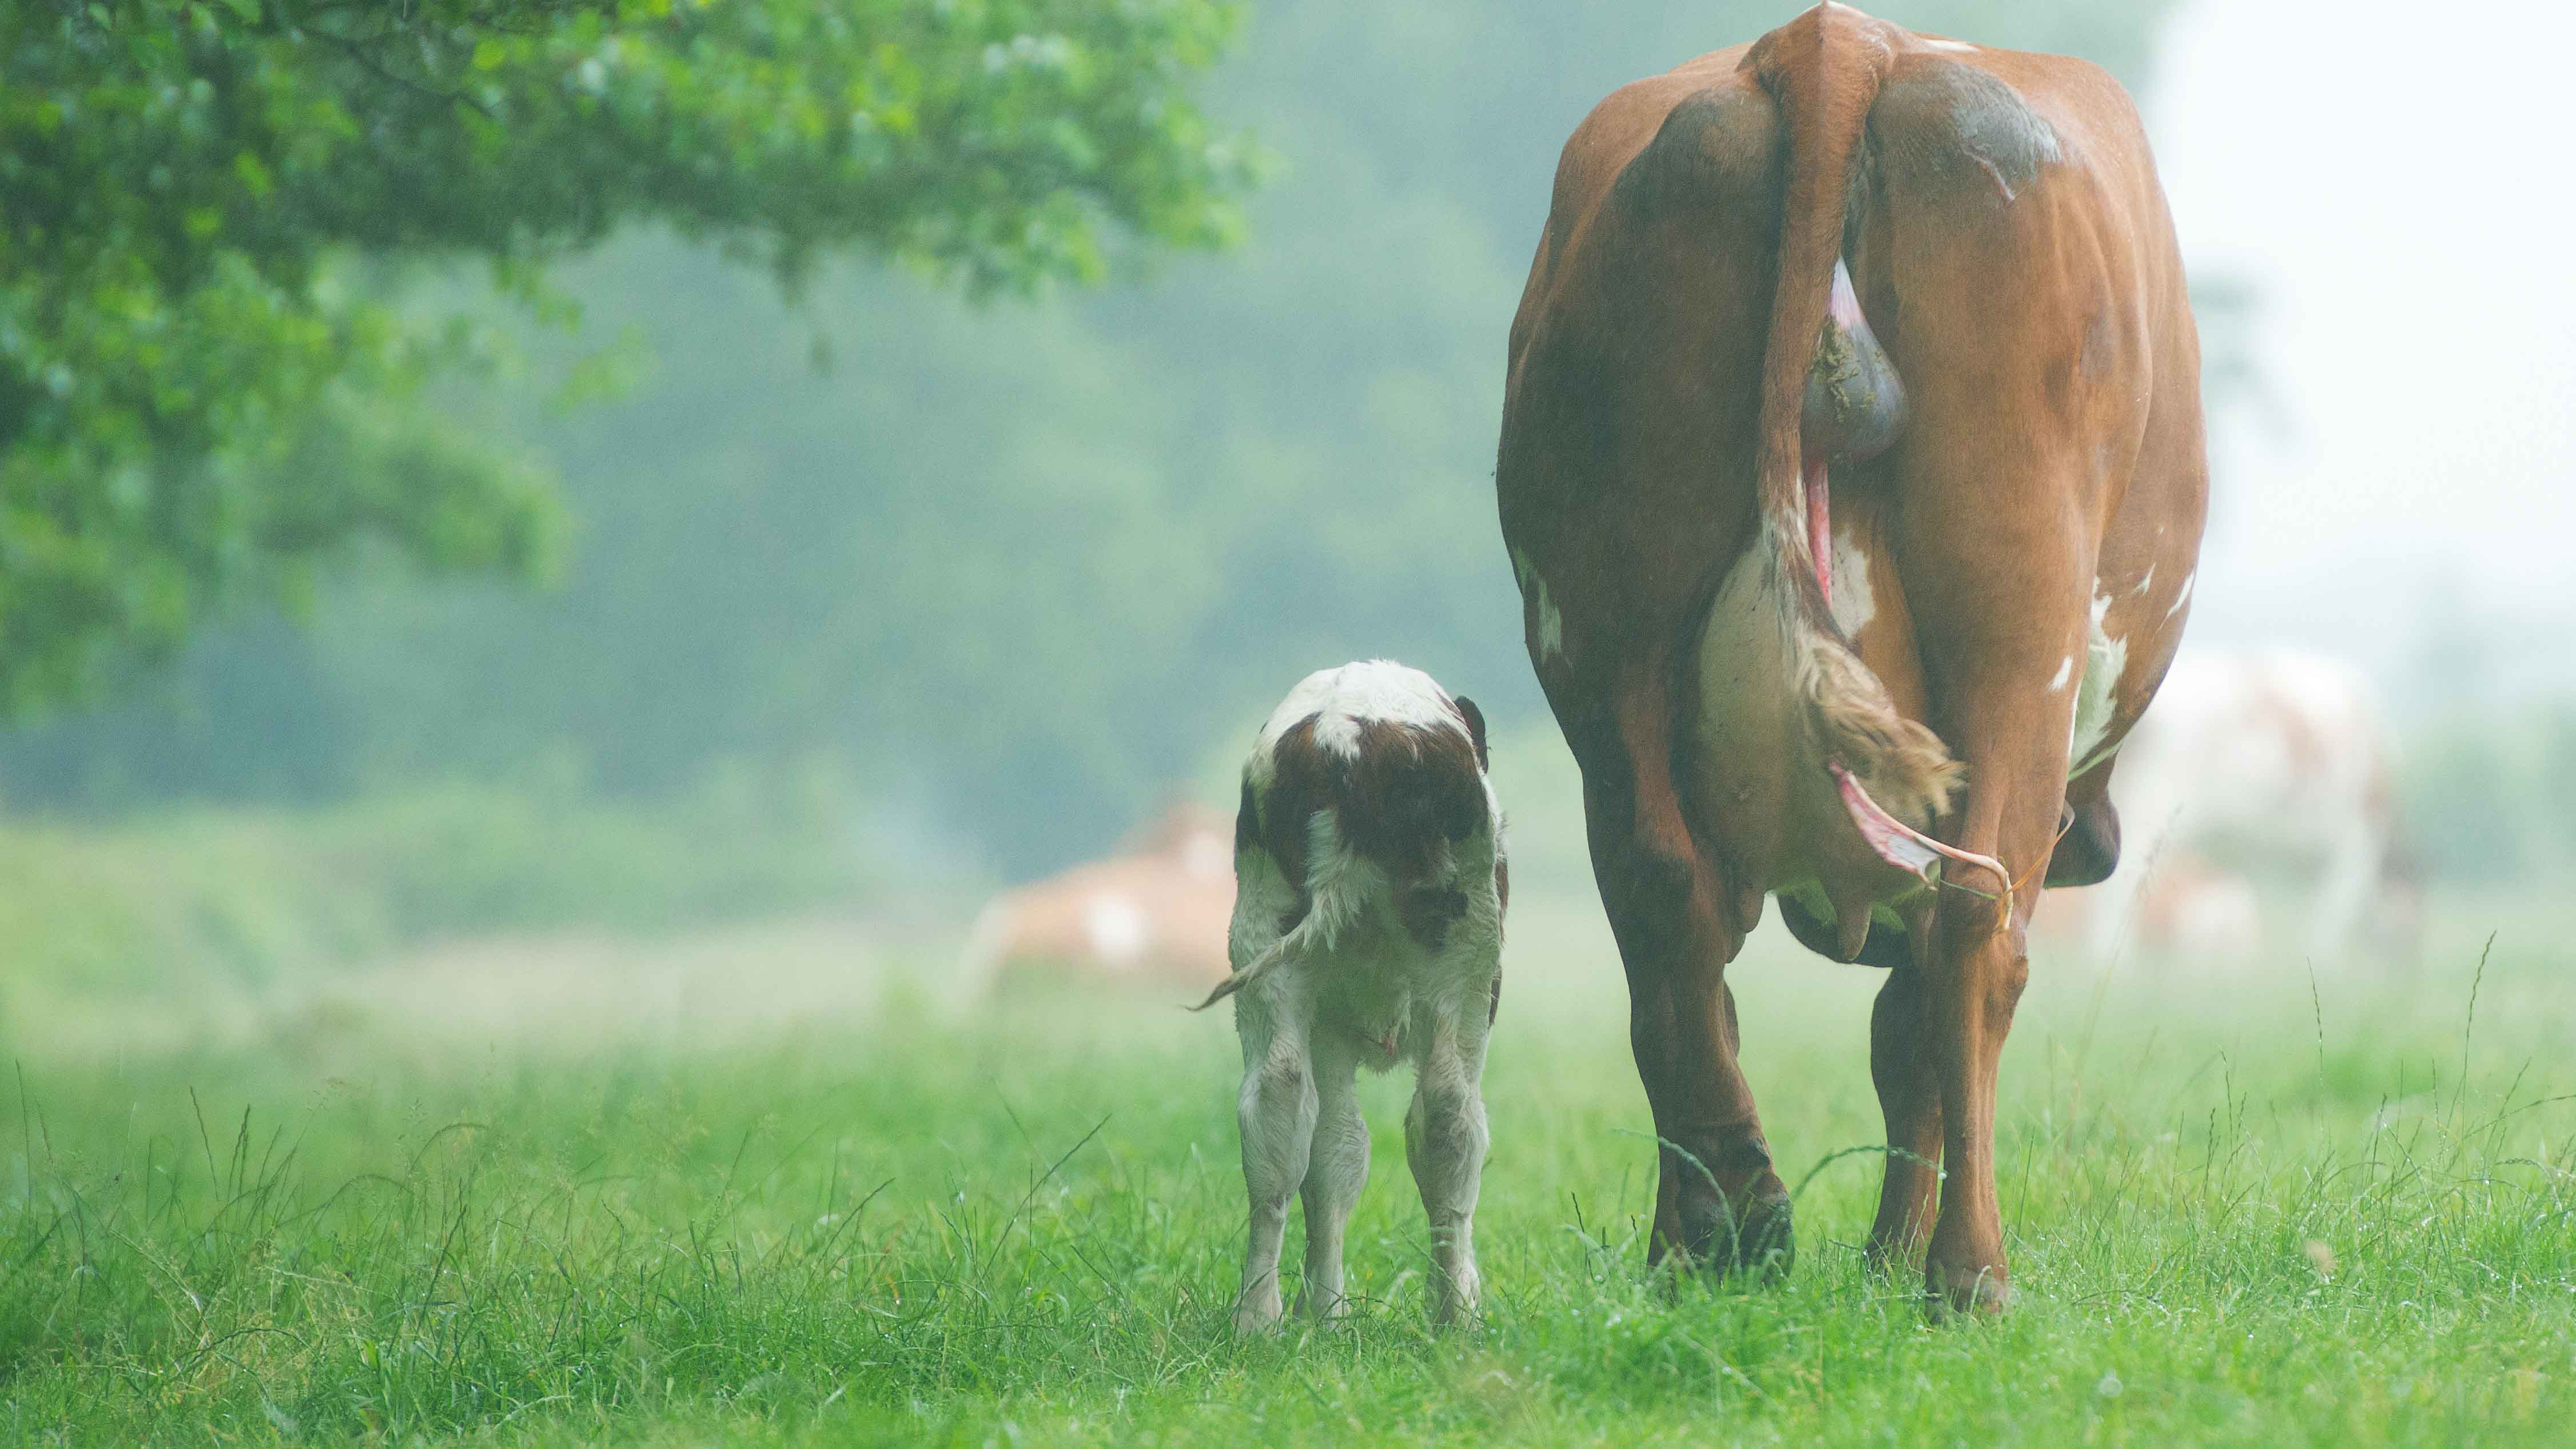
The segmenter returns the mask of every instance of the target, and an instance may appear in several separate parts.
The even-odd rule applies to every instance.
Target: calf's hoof
[[[1429,1296],[1429,1318],[1434,1327],[1472,1327],[1476,1321],[1481,1287],[1480,1274],[1471,1266],[1456,1276],[1435,1273]]]
[[[1284,1316],[1282,1303],[1275,1287],[1264,1293],[1248,1294],[1239,1300],[1233,1311],[1232,1322],[1235,1333],[1248,1336],[1269,1333],[1278,1328]]]
[[[1323,1324],[1337,1324],[1347,1321],[1354,1312],[1350,1298],[1340,1293],[1326,1294],[1309,1293],[1302,1295],[1299,1301],[1299,1310],[1303,1316]]]

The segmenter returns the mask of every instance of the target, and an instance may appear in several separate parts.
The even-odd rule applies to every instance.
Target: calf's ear
[[[1480,769],[1489,769],[1489,753],[1486,724],[1480,708],[1466,695],[1453,696],[1453,701],[1467,726]]]

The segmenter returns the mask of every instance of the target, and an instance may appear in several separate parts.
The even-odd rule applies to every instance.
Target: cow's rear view
[[[1343,1312],[1342,1230],[1367,1174],[1370,1141],[1354,1090],[1357,1068],[1413,1064],[1418,1084],[1406,1122],[1407,1155],[1432,1228],[1432,1315],[1445,1321],[1473,1312],[1478,1293],[1471,1224],[1488,1137],[1479,1083],[1497,999],[1505,872],[1481,715],[1471,701],[1449,696],[1425,674],[1383,660],[1316,672],[1298,684],[1268,720],[1245,767],[1236,833],[1237,902],[1228,940],[1234,973],[1204,1004],[1233,995],[1246,1068],[1238,1107],[1251,1230],[1235,1321],[1244,1330],[1268,1327],[1282,1316],[1278,1265],[1290,1197],[1302,1197],[1307,1231],[1303,1308],[1318,1317]]]
[[[1994,1073],[2027,968],[2024,928],[2040,885],[2100,880],[2119,853],[2107,788],[2119,744],[2152,695],[2186,622],[2206,497],[2196,341],[2174,234],[2135,110],[2108,75],[2082,62],[1921,35],[1828,2],[1756,40],[1621,89],[1593,111],[1565,147],[1546,227],[1514,325],[1497,478],[1502,531],[1523,593],[1528,653],[1582,771],[1595,872],[1631,985],[1631,1038],[1663,1148],[1652,1251],[1729,1264],[1781,1262],[1792,1245],[1791,1207],[1738,1062],[1737,1018],[1722,974],[1773,897],[1797,938],[1827,956],[1891,969],[1872,1024],[1873,1068],[1892,1148],[1871,1253],[1889,1264],[1921,1254],[1936,1303],[1997,1309],[2009,1296],[1993,1161]]]

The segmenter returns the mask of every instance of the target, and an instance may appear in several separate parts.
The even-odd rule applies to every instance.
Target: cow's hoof
[[[1926,1310],[1934,1322],[1948,1322],[1956,1319],[1998,1316],[2010,1307],[2016,1295],[2000,1265],[1947,1265],[1935,1262],[1926,1265]]]
[[[1795,1238],[1792,1206],[1785,1190],[1775,1185],[1768,1192],[1748,1192],[1741,1216],[1729,1217],[1724,1199],[1719,1199],[1707,1223],[1689,1224],[1692,1248],[1686,1261],[1721,1277],[1746,1272],[1774,1282],[1788,1272],[1795,1260]]]

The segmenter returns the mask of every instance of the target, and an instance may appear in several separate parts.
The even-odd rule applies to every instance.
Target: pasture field
[[[1870,972],[1798,959],[1765,936],[1736,971],[1750,1070],[1798,1210],[1799,1262],[1776,1287],[1658,1281],[1643,1266],[1651,1148],[1624,1035],[1624,991],[1593,916],[1573,904],[1518,917],[1488,1088],[1495,1133],[1478,1228],[1489,1298],[1481,1330],[1435,1336],[1420,1319],[1423,1232],[1400,1144],[1401,1079],[1373,1083],[1376,1164],[1350,1233],[1356,1322],[1240,1342],[1224,1326],[1242,1235],[1230,1023],[1178,1011],[1179,990],[1108,995],[1037,984],[970,1022],[921,986],[945,951],[815,928],[658,945],[526,943],[423,959],[222,1011],[172,992],[12,999],[9,1155],[0,1190],[0,1437],[19,1443],[753,1444],[1958,1443],[2566,1444],[2576,1422],[2576,981],[2542,912],[2447,903],[2424,971],[2401,983],[2283,967],[2224,973],[2041,960],[2004,1068],[2001,1183],[2021,1304],[2002,1322],[1929,1327],[1909,1282],[1874,1279],[1859,1261],[1877,1173],[1879,1127],[1864,1060]]]

